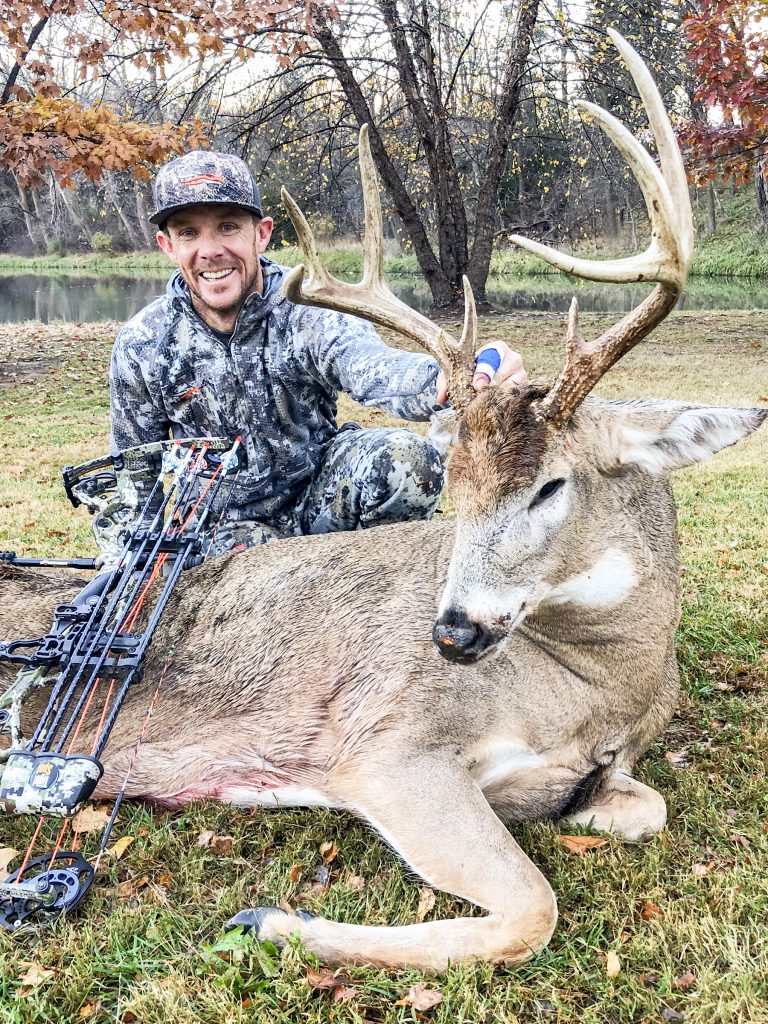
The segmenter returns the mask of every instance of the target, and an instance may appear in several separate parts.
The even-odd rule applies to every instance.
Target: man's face
[[[187,208],[171,216],[165,226],[165,232],[158,232],[157,241],[161,248],[178,266],[190,290],[195,308],[199,315],[215,329],[227,330],[232,328],[247,296],[255,291],[262,292],[263,284],[259,255],[265,251],[271,235],[273,223],[268,217],[258,220],[248,211],[236,206],[212,204]]]

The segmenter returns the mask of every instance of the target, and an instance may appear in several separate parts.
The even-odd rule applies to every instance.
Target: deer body
[[[318,804],[345,809],[370,822],[422,878],[486,908],[489,916],[390,928],[354,926],[272,910],[243,912],[262,937],[281,942],[295,931],[325,961],[404,964],[433,969],[466,958],[524,960],[547,941],[557,919],[553,891],[501,822],[568,816],[635,840],[652,836],[666,821],[663,798],[630,776],[634,763],[670,719],[678,688],[673,644],[678,612],[675,512],[666,475],[634,464],[618,469],[621,442],[616,439],[612,471],[597,463],[595,445],[607,460],[606,437],[620,434],[617,417],[631,445],[639,447],[638,406],[590,399],[540,461],[536,486],[555,469],[569,480],[539,508],[521,468],[532,465],[526,441],[501,472],[495,514],[478,512],[454,523],[417,523],[285,541],[212,561],[183,575],[150,649],[144,681],[130,691],[106,749],[99,795],[113,798],[121,787],[155,682],[169,661],[154,717],[128,785],[127,794],[174,806],[205,797],[244,806]],[[73,596],[72,578],[4,569],[3,639],[46,631],[54,605]],[[445,615],[446,593],[452,608],[496,631],[481,652],[446,661],[432,635]],[[456,498],[461,507],[462,458],[489,439],[472,435],[486,417],[517,416],[533,395],[482,395],[465,417],[469,433],[454,451]],[[699,410],[695,416],[709,423],[709,445],[728,443],[760,424],[764,410]],[[681,455],[670,439],[693,408],[643,402],[644,414],[658,424],[646,442],[674,461]],[[562,516],[561,499],[568,502],[563,525],[547,540],[543,559],[520,533],[519,517]],[[518,579],[529,580],[527,609],[520,613]],[[497,536],[503,522],[514,527],[511,539]],[[474,523],[473,549],[466,548],[468,523]],[[484,494],[467,488],[481,506]],[[505,616],[505,593],[513,603]]]

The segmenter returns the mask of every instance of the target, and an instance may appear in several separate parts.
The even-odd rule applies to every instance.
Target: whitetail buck
[[[382,282],[377,186],[364,132],[360,144],[366,200],[366,271],[361,285],[335,283],[320,267],[307,225],[288,199],[310,269],[296,268],[286,286],[291,298],[356,313],[424,342],[448,372],[459,427],[449,465],[449,492],[456,508],[456,523],[417,522],[360,532],[294,539],[212,561],[184,575],[150,651],[144,682],[130,694],[107,747],[101,796],[117,794],[148,702],[168,648],[176,651],[127,793],[175,807],[203,796],[242,806],[319,805],[345,809],[369,822],[424,880],[486,909],[487,915],[385,928],[354,925],[268,908],[237,915],[261,937],[281,944],[294,932],[321,960],[437,968],[475,957],[510,963],[525,960],[548,942],[556,923],[556,901],[548,882],[511,836],[504,822],[561,817],[639,841],[661,830],[666,815],[663,797],[631,776],[635,762],[672,716],[679,686],[673,639],[678,618],[678,563],[675,511],[667,474],[732,444],[760,426],[768,410],[712,408],[661,401],[605,401],[587,396],[605,371],[667,315],[683,289],[692,249],[691,216],[684,167],[658,92],[637,54],[613,33],[644,101],[657,142],[661,171],[628,131],[601,109],[581,104],[622,150],[644,190],[652,226],[651,247],[642,255],[605,264],[580,261],[518,238],[553,264],[592,280],[657,282],[652,295],[592,344],[580,339],[575,301],[571,311],[565,366],[553,387],[534,383],[515,392],[490,387],[475,398],[469,388],[476,331],[470,294],[462,345],[397,300]],[[46,630],[54,606],[78,585],[43,573],[2,568],[4,639]]]

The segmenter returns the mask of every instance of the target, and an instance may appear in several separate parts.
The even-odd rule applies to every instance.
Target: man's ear
[[[666,472],[690,466],[739,441],[757,429],[768,417],[768,409],[714,407],[686,404],[668,400],[636,400],[612,402],[593,400],[589,403],[589,413],[595,415],[600,435],[598,452],[601,463],[608,471],[625,466],[635,466],[650,472]]]
[[[167,256],[175,263],[178,263],[174,253],[172,241],[169,236],[162,231],[158,231],[156,235],[156,240],[159,246],[165,254]]]

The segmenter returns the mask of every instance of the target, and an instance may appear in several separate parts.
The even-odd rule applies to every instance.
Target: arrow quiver
[[[97,559],[51,559],[19,558],[12,552],[0,552],[0,560],[14,565],[56,566],[97,569],[97,574],[71,604],[56,607],[50,632],[43,637],[0,643],[0,659],[20,666],[12,686],[0,697],[0,733],[10,734],[10,746],[0,751],[0,813],[39,816],[38,826],[20,867],[0,885],[0,926],[12,931],[44,924],[75,908],[85,896],[106,846],[128,781],[127,776],[100,840],[95,868],[76,849],[79,833],[73,828],[72,850],[61,849],[74,817],[91,797],[104,771],[99,760],[130,687],[141,678],[146,650],[183,569],[203,562],[227,510],[240,468],[242,449],[239,439],[202,438],[145,445],[63,470],[64,489],[75,508],[83,504],[94,516],[93,527],[100,555]],[[40,687],[48,688],[48,700],[29,737],[22,733],[23,705],[29,694]],[[45,821],[51,817],[62,821],[52,852],[33,858],[34,847]],[[157,694],[156,690],[135,748],[139,748]],[[80,735],[87,718],[89,724],[87,745]]]

